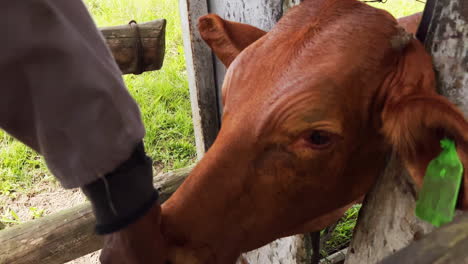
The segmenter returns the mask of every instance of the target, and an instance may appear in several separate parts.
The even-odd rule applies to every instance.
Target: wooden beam
[[[96,235],[94,232],[95,221],[90,204],[85,203],[76,207],[23,224],[0,231],[0,263],[19,264],[61,264],[75,259],[102,248],[102,237]],[[156,187],[160,192],[160,203],[166,201],[190,173],[192,166],[172,172],[161,174],[155,177],[154,182]]]
[[[416,195],[412,183],[397,156],[392,156],[387,169],[379,179],[372,190],[367,196],[362,210],[359,216],[357,227],[354,234],[346,260],[346,264],[371,263],[376,263],[411,243],[415,239],[434,230],[431,226],[416,219],[414,212]],[[427,34],[417,34],[426,36],[424,41],[426,48],[432,55],[435,68],[437,74],[439,91],[458,106],[467,115],[468,111],[468,56],[466,43],[468,43],[468,3],[464,0],[429,0],[426,7],[431,6],[430,10],[426,9],[424,14],[429,16]],[[411,261],[391,262],[392,263],[420,263],[411,257]],[[447,262],[443,261],[439,263],[466,263],[464,262]],[[419,28],[420,32],[426,30]],[[415,258],[417,252],[413,252]],[[454,247],[458,247],[457,243]]]
[[[444,226],[419,240],[414,242],[409,246],[382,261],[381,264],[408,263],[417,264],[440,263],[468,263],[468,215],[463,215],[450,224]]]
[[[243,254],[243,257],[245,261],[250,264],[277,264],[281,263],[296,264],[309,264],[311,260],[310,236],[306,235],[297,235],[276,240],[256,250]],[[238,264],[243,263],[238,261]]]
[[[415,200],[415,192],[411,181],[406,173],[402,168],[401,162],[396,155],[392,155],[389,161],[389,165],[379,178],[371,191],[367,195],[362,207],[348,252],[345,263],[351,264],[372,263],[377,263],[385,257],[406,246],[413,240],[415,236],[421,236],[433,230],[431,226],[421,221],[414,216]]]
[[[220,121],[218,113],[217,93],[215,87],[215,77],[213,65],[213,56],[209,47],[205,44],[200,35],[197,28],[198,18],[208,13],[207,2],[202,0],[180,0],[179,3],[184,45],[188,79],[189,83],[193,122],[198,158],[200,159],[213,143],[220,127]]]
[[[119,67],[123,74],[138,74],[145,71],[152,71],[161,69],[164,60],[165,50],[165,43],[166,19],[161,19],[139,24],[99,28],[104,37]]]
[[[345,248],[327,257],[326,257],[320,261],[320,264],[335,264],[344,263],[346,255],[348,251],[348,248]]]

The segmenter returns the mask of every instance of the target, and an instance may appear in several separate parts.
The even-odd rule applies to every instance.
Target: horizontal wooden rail
[[[344,263],[348,248],[345,248],[331,255],[320,260],[320,264],[335,264]]]
[[[119,26],[99,28],[104,37],[119,67],[123,74],[138,74],[142,72],[158,70],[162,67],[165,54],[165,43],[166,19],[161,19],[139,24],[130,24]]]
[[[94,234],[94,230],[95,220],[89,202],[55,214],[54,214],[23,224],[0,231],[0,263],[17,264],[61,264],[75,259],[100,249],[102,246],[102,238]],[[161,203],[167,200],[183,182],[193,168],[189,167],[172,172],[161,174],[154,178],[155,187],[160,191],[160,199]]]
[[[461,216],[453,222],[436,230],[419,240],[412,243],[407,247],[399,251],[393,255],[383,260],[380,264],[408,263],[417,264],[443,263],[447,264],[451,263],[455,264],[462,263],[468,263],[468,214],[466,214]]]

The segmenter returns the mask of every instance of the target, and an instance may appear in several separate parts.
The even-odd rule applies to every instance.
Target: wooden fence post
[[[431,231],[432,227],[416,219],[414,212],[416,195],[412,184],[399,160],[393,155],[386,170],[377,182],[372,191],[368,194],[359,218],[358,222],[346,261],[347,264],[368,263],[376,263],[412,242],[416,238]],[[427,37],[423,40],[428,51],[432,54],[435,68],[437,74],[439,91],[462,109],[467,116],[468,112],[468,3],[464,0],[433,0],[428,2],[424,15],[428,19],[432,14],[427,30]],[[421,27],[419,33],[426,30]]]
[[[379,264],[391,264],[400,263],[423,264],[435,263],[454,264],[468,263],[468,253],[466,249],[468,244],[468,213],[460,216],[453,222],[440,228],[429,234],[420,240],[413,242],[409,246],[386,258]]]
[[[220,126],[217,93],[215,87],[215,75],[213,63],[214,58],[210,49],[203,41],[197,29],[197,24],[198,18],[208,13],[207,1],[197,0],[180,0],[179,3],[186,61],[192,109],[192,114],[197,151],[197,155],[199,160],[214,142]]]

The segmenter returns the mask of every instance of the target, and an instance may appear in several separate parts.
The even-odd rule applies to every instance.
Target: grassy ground
[[[153,158],[155,167],[170,170],[186,166],[194,162],[195,151],[188,86],[186,77],[183,47],[177,0],[84,0],[99,27],[125,24],[134,18],[138,23],[161,18],[167,19],[166,50],[166,56],[163,68],[158,72],[145,73],[139,76],[127,75],[124,78],[127,86],[140,107],[147,132],[145,139],[148,154]],[[16,203],[25,196],[34,196],[45,190],[44,186],[52,186],[58,184],[50,174],[42,158],[36,153],[0,130],[0,229],[5,225],[15,224],[25,220],[21,215],[18,207],[16,213],[9,204]],[[43,208],[27,207],[23,210],[30,210],[29,215],[40,216],[45,206]]]
[[[370,5],[375,7],[378,8],[384,9],[391,13],[394,16],[398,18],[404,16],[410,15],[419,12],[423,11],[424,7],[424,3],[420,2],[416,0],[388,0],[384,3],[369,3]]]
[[[140,22],[161,18],[167,18],[167,50],[165,63],[161,71],[141,74],[141,76],[128,75],[124,77],[127,87],[140,106],[147,131],[145,141],[149,154],[158,166],[162,166],[167,170],[183,167],[193,162],[195,156],[195,152],[188,86],[186,78],[184,58],[179,15],[178,16],[177,0],[84,0],[99,27],[124,24],[133,19]],[[53,179],[48,172],[42,158],[22,144],[10,137],[0,130],[0,194],[9,195],[16,191],[24,192],[30,190],[32,186],[42,181],[49,181]]]
[[[145,139],[149,155],[155,160],[155,165],[162,166],[167,170],[185,166],[194,161],[195,151],[190,109],[189,95],[186,77],[180,23],[177,6],[178,0],[84,0],[98,26],[122,25],[133,19],[142,22],[165,17],[168,21],[167,30],[167,50],[165,63],[161,71],[143,74],[139,76],[128,75],[124,77],[129,90],[140,106],[147,131]],[[41,183],[55,182],[48,172],[43,160],[37,154],[4,133],[0,129],[0,196],[6,196],[14,198],[16,194],[34,191],[34,186]],[[353,207],[340,222],[335,230],[331,239],[325,243],[324,254],[346,245],[351,236],[360,207]],[[376,7],[386,9],[397,17],[408,15],[422,10],[424,5],[413,0],[388,0],[385,4],[379,3],[370,3]],[[0,222],[19,222],[14,212],[6,210],[7,215],[0,213]],[[2,206],[8,209],[8,204]]]
[[[322,244],[321,253],[320,251],[322,257],[326,257],[330,255],[335,252],[347,247],[348,246],[353,233],[354,228],[358,217],[359,210],[361,209],[361,205],[355,205],[347,211],[343,217],[339,220],[335,228],[331,234],[326,234],[325,229],[321,233]]]

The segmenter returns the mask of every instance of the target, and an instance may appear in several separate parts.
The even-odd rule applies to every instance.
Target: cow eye
[[[313,130],[309,135],[307,139],[308,142],[315,148],[323,148],[327,147],[331,144],[332,138],[332,134],[326,131],[318,130]]]

